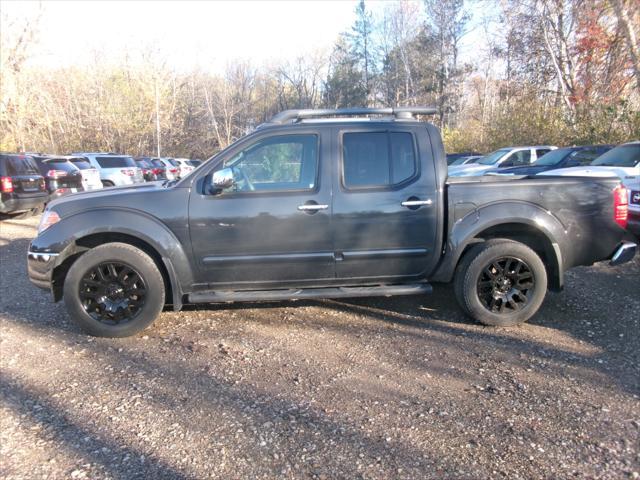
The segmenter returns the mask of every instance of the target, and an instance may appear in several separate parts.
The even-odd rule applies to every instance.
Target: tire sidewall
[[[507,242],[491,245],[480,251],[470,263],[464,274],[462,285],[465,308],[470,315],[482,323],[495,326],[511,326],[523,323],[533,316],[538,310],[545,298],[547,287],[547,278],[545,266],[539,256],[531,249],[525,245],[515,242]],[[477,290],[477,282],[484,268],[494,260],[506,256],[518,258],[525,262],[531,269],[534,280],[534,289],[528,300],[527,305],[520,311],[509,314],[498,314],[490,312],[480,301]]]
[[[143,330],[153,322],[161,312],[164,305],[165,295],[164,282],[161,274],[154,262],[146,253],[130,245],[115,243],[110,243],[95,248],[84,254],[76,260],[70,269],[65,279],[63,290],[64,301],[68,311],[75,322],[85,331],[93,336],[114,337],[124,337],[133,335]],[[135,318],[128,322],[118,325],[110,325],[104,324],[94,319],[85,311],[79,296],[80,283],[82,279],[90,269],[101,263],[110,261],[127,264],[134,268],[142,278],[147,288],[147,297],[141,310]]]

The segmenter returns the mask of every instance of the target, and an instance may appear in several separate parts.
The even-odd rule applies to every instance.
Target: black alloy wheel
[[[147,287],[141,274],[128,264],[117,262],[103,262],[88,270],[82,278],[79,285],[79,298],[84,309],[93,319],[108,325],[116,325],[129,322],[138,315],[144,306],[147,296]]]
[[[529,265],[521,259],[513,257],[502,257],[494,260],[483,268],[477,282],[477,291],[480,302],[489,312],[500,314],[510,314],[521,310],[527,305],[529,298],[535,286],[535,277]]]

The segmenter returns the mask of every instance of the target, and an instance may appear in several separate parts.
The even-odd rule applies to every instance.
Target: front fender
[[[566,229],[559,220],[550,212],[537,205],[525,202],[499,202],[472,209],[456,220],[455,211],[451,212],[450,219],[453,225],[450,231],[442,260],[431,280],[450,282],[456,267],[463,253],[468,246],[482,237],[482,233],[492,227],[508,224],[518,224],[527,226],[534,229],[548,240],[550,247],[550,255],[555,263],[554,268],[558,274],[557,283],[561,288],[563,281],[563,274],[566,261],[565,255],[568,236]]]
[[[109,207],[107,208],[94,208],[69,215],[40,234],[31,243],[29,251],[39,253],[56,253],[54,268],[59,267],[65,260],[85,249],[78,243],[84,238],[98,234],[118,234],[130,236],[142,241],[152,247],[162,259],[166,269],[172,286],[174,305],[181,303],[182,287],[193,285],[193,268],[185,250],[189,244],[188,227],[186,220],[182,225],[179,220],[170,227],[157,218],[138,210],[119,207]]]

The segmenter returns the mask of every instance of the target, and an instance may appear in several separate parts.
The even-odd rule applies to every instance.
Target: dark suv
[[[35,213],[43,208],[49,197],[48,193],[45,187],[45,182],[32,157],[18,154],[0,154],[0,213],[16,213],[20,212]]]
[[[84,191],[82,180],[83,180],[82,173],[75,165],[66,158],[57,158],[53,156],[33,156],[34,159],[37,164],[40,171],[44,178],[47,190],[50,194],[51,199],[57,198],[72,193]]]

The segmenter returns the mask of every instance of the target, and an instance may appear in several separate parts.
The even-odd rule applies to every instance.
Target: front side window
[[[530,164],[531,156],[531,150],[521,150],[513,153],[505,160],[501,166],[522,166]]]
[[[417,173],[413,134],[406,132],[371,132],[367,133],[344,133],[343,138],[343,179],[345,188],[382,187],[386,187],[399,184],[413,177]]]
[[[224,167],[232,170],[234,176],[235,184],[230,191],[277,191],[310,190],[315,188],[318,159],[318,143],[316,135],[282,135],[261,140],[235,155],[230,159],[224,162]]]

